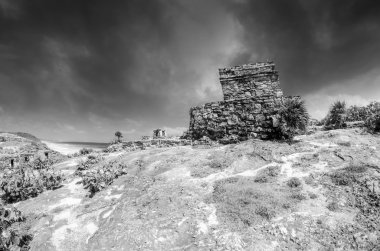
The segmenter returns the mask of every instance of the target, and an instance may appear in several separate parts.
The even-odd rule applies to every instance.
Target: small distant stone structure
[[[268,139],[271,131],[277,126],[276,117],[279,108],[285,99],[293,97],[284,97],[280,85],[278,73],[273,62],[260,62],[262,63],[248,64],[227,68],[219,69],[220,82],[222,87],[224,101],[207,103],[203,105],[190,108],[190,125],[187,134],[192,140],[197,140],[205,136],[213,140],[219,140],[224,138],[233,137],[243,140],[250,138]]]
[[[162,129],[158,128],[159,129],[153,130],[153,139],[162,138],[166,138],[166,131]]]

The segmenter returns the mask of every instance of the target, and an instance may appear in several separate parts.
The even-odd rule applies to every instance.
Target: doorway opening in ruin
[[[48,158],[48,154],[49,156],[48,152],[45,152],[45,157]]]
[[[29,157],[25,156],[24,158],[25,162],[28,162],[29,161]]]
[[[12,169],[14,166],[14,159],[11,159],[10,162]]]

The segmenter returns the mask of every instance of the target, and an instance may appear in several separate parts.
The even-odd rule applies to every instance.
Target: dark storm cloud
[[[156,127],[172,127],[175,132],[188,125],[188,107],[201,103],[222,98],[216,68],[269,59],[275,60],[279,70],[283,87],[288,94],[309,94],[330,85],[365,73],[380,66],[380,10],[376,1],[276,1],[266,0],[258,1],[232,0],[226,1],[182,0],[119,0],[108,1],[100,0],[0,0],[0,130],[15,130],[30,131],[42,137],[49,137],[54,134],[67,139],[81,138],[85,140],[108,139],[113,130],[123,130],[132,134],[146,134]]]
[[[229,12],[233,14],[244,29],[244,44],[247,50],[235,58],[234,65],[254,60],[262,60],[271,59],[275,60],[279,68],[282,82],[286,92],[290,94],[298,93],[303,94],[319,89],[336,81],[342,81],[367,72],[380,66],[380,2],[368,0],[328,1],[287,1],[279,0],[257,1],[242,1],[226,2]]]
[[[221,9],[214,2],[160,1],[133,0],[129,1],[77,0],[52,1],[48,0],[0,0],[0,81],[2,90],[0,94],[0,106],[14,117],[30,116],[35,115],[36,120],[58,120],[61,124],[64,119],[72,124],[86,118],[99,127],[99,121],[107,125],[105,118],[109,119],[108,124],[122,124],[124,119],[143,120],[152,127],[172,124],[185,126],[188,115],[189,105],[198,103],[203,99],[214,97],[220,94],[210,93],[210,88],[202,83],[205,78],[203,72],[212,72],[216,79],[216,65],[206,69],[213,62],[221,57],[220,64],[226,61],[223,42],[231,39],[223,38],[232,31],[225,31],[225,18]],[[205,92],[211,94],[206,96],[199,92]]]
[[[23,99],[21,104],[22,108],[30,108],[44,106],[48,101],[50,106],[71,105],[80,110],[105,106],[116,109],[120,105],[131,105],[146,97],[142,97],[130,90],[128,76],[144,67],[143,62],[139,62],[139,49],[153,50],[164,47],[170,37],[170,20],[166,18],[160,2],[136,1],[113,1],[111,5],[105,1],[59,1],[38,0],[34,1],[18,1],[19,12],[17,17],[9,17],[4,9],[0,25],[0,42],[5,52],[1,56],[2,74],[12,78],[6,88],[18,93]],[[161,80],[165,79],[165,73],[169,70],[158,64],[157,72],[162,75],[156,77]],[[2,92],[2,100],[10,102],[13,97]],[[122,98],[122,103],[117,102]]]

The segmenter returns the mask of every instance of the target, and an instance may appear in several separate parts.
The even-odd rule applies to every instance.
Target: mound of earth
[[[186,146],[104,154],[104,161],[119,162],[127,166],[127,174],[116,179],[110,186],[91,197],[74,173],[81,158],[74,158],[53,167],[66,174],[66,181],[63,187],[52,191],[47,191],[35,198],[15,204],[28,218],[27,227],[34,236],[30,250],[327,250],[380,250],[380,186],[380,137],[363,133],[358,129],[322,132],[300,137],[292,144],[253,140],[233,145],[207,147],[197,146]]]

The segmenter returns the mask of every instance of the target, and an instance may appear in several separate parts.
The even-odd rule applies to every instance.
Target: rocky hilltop
[[[379,184],[380,174],[380,138],[357,129],[342,130],[321,131],[311,135],[297,137],[294,143],[271,142],[252,139],[239,144],[209,146],[205,145],[156,148],[127,152],[123,151],[78,157],[56,164],[52,168],[65,174],[66,179],[61,188],[44,192],[37,197],[13,204],[28,218],[23,224],[33,236],[30,246],[32,250],[380,250],[379,202],[380,190]],[[76,175],[78,167],[82,167],[88,162],[92,170],[100,166],[121,166],[123,172],[110,184],[94,194],[82,185],[82,176]]]

